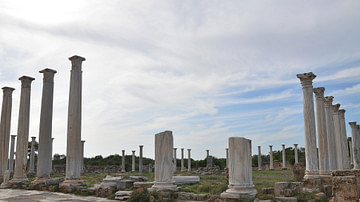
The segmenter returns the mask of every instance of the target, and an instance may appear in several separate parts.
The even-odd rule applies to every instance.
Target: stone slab
[[[200,181],[200,177],[198,176],[173,176],[173,182],[176,184],[190,184],[199,183]]]

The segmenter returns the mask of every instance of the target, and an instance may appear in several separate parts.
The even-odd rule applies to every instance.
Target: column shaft
[[[184,148],[181,148],[181,170],[183,173],[184,169]]]
[[[262,166],[261,153],[261,146],[258,146],[258,170],[262,170]]]
[[[143,145],[139,145],[139,173],[142,173],[143,167]]]
[[[132,153],[132,172],[135,172],[135,150],[133,150]]]
[[[35,174],[35,141],[36,137],[30,137],[32,138],[31,145],[30,160],[30,167],[28,173],[31,174]]]
[[[360,139],[359,128],[356,124],[356,122],[349,122],[349,124],[351,128],[352,142],[353,164],[353,168],[356,169],[360,169]]]
[[[191,149],[187,149],[188,151],[188,170],[190,173],[191,169]]]
[[[342,170],[344,169],[344,163],[343,154],[344,148],[343,148],[340,122],[339,117],[339,110],[340,104],[337,104],[332,106],[333,112],[334,129],[335,135],[335,143],[337,159],[337,169]]]
[[[83,174],[85,170],[84,161],[84,145],[85,141],[83,139],[81,142],[81,171]]]
[[[9,167],[8,165],[10,172],[12,172],[14,171],[14,161],[15,145],[15,139],[16,135],[11,135],[11,141],[10,152]]]
[[[274,169],[273,162],[273,152],[272,147],[274,146],[270,145],[269,144],[270,150],[270,168],[268,169],[273,170]]]
[[[298,144],[294,144],[294,150],[295,160],[295,164],[299,163],[298,162],[298,147],[297,149]]]
[[[287,169],[286,164],[286,155],[285,144],[282,144],[282,169],[285,170]]]
[[[228,168],[229,156],[228,148],[226,148],[226,168]]]
[[[332,108],[333,96],[326,96],[325,99],[324,103],[325,107],[325,113],[326,127],[327,135],[328,155],[328,159],[329,171],[336,170],[337,170],[337,164],[338,166],[337,159],[336,144],[335,133],[334,122],[332,112]]]
[[[122,171],[120,172],[126,172],[125,167],[125,150],[122,150],[122,164],[121,168],[122,166]]]
[[[176,172],[177,168],[177,159],[176,152],[177,148],[172,149],[174,150],[174,158],[173,156],[174,162],[173,161],[174,164],[174,172]]]
[[[345,111],[344,109],[340,109],[339,112],[339,117],[341,133],[340,132],[341,136],[342,141],[341,141],[343,149],[344,149],[343,152],[344,165],[344,169],[350,169],[350,158],[348,145],[346,129],[345,116]]]

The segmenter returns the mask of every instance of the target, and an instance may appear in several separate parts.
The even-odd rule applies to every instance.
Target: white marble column
[[[251,140],[240,137],[230,137],[228,141],[229,143],[229,185],[227,190],[220,195],[221,198],[230,198],[235,199],[250,198],[254,198],[257,192],[254,187],[252,179],[252,171]]]
[[[325,118],[326,122],[327,140],[328,141],[327,144],[329,147],[328,153],[328,157],[329,163],[328,161],[330,171],[335,170],[337,170],[337,161],[336,142],[335,135],[334,122],[332,112],[332,108],[333,96],[326,96],[325,99],[324,103],[325,107]]]
[[[176,172],[177,168],[177,159],[176,152],[177,148],[173,148],[173,152],[174,158],[173,156],[174,163],[173,161],[174,165],[174,172]]]
[[[228,168],[229,157],[228,148],[226,148],[226,168]]]
[[[51,168],[52,154],[51,149],[52,151],[52,129],[53,107],[54,81],[54,76],[57,71],[50,69],[46,68],[46,69],[40,71],[40,73],[43,73],[43,79],[42,98],[40,119],[39,134],[38,156],[37,167],[37,178],[46,178],[44,179],[50,178]]]
[[[181,170],[183,173],[184,169],[184,148],[181,148]]]
[[[298,162],[298,147],[297,149],[298,144],[294,144],[294,150],[295,160],[295,164],[299,163]]]
[[[303,94],[303,104],[304,126],[305,148],[306,165],[306,169],[304,178],[306,179],[314,177],[317,178],[319,177],[318,163],[317,152],[316,135],[315,122],[314,105],[312,80],[317,76],[310,72],[309,73],[297,74],[297,78],[299,78],[301,82]]]
[[[9,143],[10,137],[11,122],[12,100],[12,94],[15,89],[13,88],[7,87],[3,87],[3,92],[2,109],[1,113],[0,132],[0,182],[2,182],[4,173],[8,168]]]
[[[135,172],[135,150],[132,150],[132,172]]]
[[[26,170],[27,164],[28,143],[29,133],[29,126],[30,106],[31,86],[31,82],[35,79],[31,77],[23,76],[18,79],[21,80],[20,106],[19,109],[17,137],[15,167],[13,179],[9,182],[14,183],[27,183],[28,181]]]
[[[16,135],[11,135],[10,151],[9,167],[10,172],[13,172],[14,170],[14,161],[15,145],[15,141]]]
[[[258,146],[258,170],[262,170],[262,166],[261,155],[261,146]]]
[[[72,180],[76,180],[80,179],[81,171],[81,128],[82,106],[82,63],[86,59],[76,55],[69,58],[72,64],[70,84],[69,102],[68,109],[68,118],[67,139],[66,162],[66,179]]]
[[[335,137],[335,145],[337,157],[337,169],[342,170],[344,169],[344,163],[343,154],[344,150],[342,142],[341,131],[341,129],[339,117],[339,110],[340,104],[336,104],[332,106],[333,114],[334,127]]]
[[[282,144],[282,169],[285,170],[287,169],[286,164],[286,155],[285,144]]]
[[[176,187],[173,182],[172,178],[173,174],[173,161],[172,163],[173,155],[173,138],[172,131],[164,131],[164,132],[156,134],[155,137],[155,175],[154,184],[151,189],[160,190],[158,191],[165,190],[175,191]]]
[[[83,173],[85,168],[84,161],[84,148],[85,140],[81,140],[81,172]]]
[[[142,173],[143,171],[143,145],[139,145],[139,173]]]
[[[126,172],[125,167],[125,150],[122,150],[122,167],[121,165],[122,169],[121,172]]]
[[[351,126],[352,144],[352,148],[351,148],[353,152],[353,163],[354,169],[360,169],[360,139],[359,128],[356,124],[356,122],[349,122],[350,128]]]
[[[329,175],[331,174],[329,168],[328,148],[328,144],[326,126],[325,114],[324,95],[325,88],[323,87],[317,87],[319,88],[314,88],[313,91],[315,95],[316,105],[316,114],[318,142],[318,147],[319,169],[319,174],[322,175]]]
[[[339,112],[339,119],[340,123],[341,137],[342,141],[341,141],[343,149],[344,149],[343,152],[344,165],[344,169],[350,169],[350,158],[348,145],[346,129],[345,116],[345,111],[344,109],[340,109]]]
[[[28,173],[32,175],[35,174],[35,149],[36,137],[31,137],[32,141],[31,142],[30,159],[30,165]]]
[[[190,173],[191,169],[191,149],[187,149],[188,151],[188,170]]]
[[[270,152],[270,168],[268,169],[273,170],[274,170],[273,161],[273,150],[272,149],[273,145],[269,145],[270,150],[269,154]]]

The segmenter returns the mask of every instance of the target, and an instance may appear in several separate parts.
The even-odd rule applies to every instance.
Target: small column
[[[187,149],[188,151],[188,170],[190,173],[191,169],[191,149]]]
[[[272,149],[273,145],[269,145],[270,151],[270,168],[268,169],[273,170],[274,170],[273,161],[273,150]]]
[[[343,154],[344,150],[342,142],[341,128],[340,124],[339,115],[339,110],[340,104],[336,104],[332,106],[333,114],[334,127],[335,137],[335,145],[337,157],[337,169],[342,170],[344,169],[344,163]]]
[[[121,172],[126,172],[125,167],[125,150],[122,150],[122,167],[121,165],[122,169]]]
[[[83,173],[85,168],[84,163],[84,146],[85,140],[82,140],[81,143],[82,148],[81,153],[81,172]]]
[[[353,167],[353,160],[354,162],[353,156],[352,143],[352,139],[350,139],[348,143],[349,150],[350,154],[350,167]]]
[[[135,150],[132,150],[132,172],[135,172]]]
[[[185,171],[184,170],[184,148],[181,148],[181,172]]]
[[[210,163],[209,155],[209,151],[207,148],[206,153],[206,166],[207,168],[212,167],[211,163],[213,162]]]
[[[30,167],[28,173],[31,175],[35,174],[35,149],[36,137],[31,137],[32,141],[31,140],[31,145],[30,160]]]
[[[350,158],[348,145],[346,129],[345,116],[345,111],[344,109],[340,109],[339,112],[339,120],[340,124],[341,136],[342,141],[341,141],[343,149],[344,149],[343,152],[344,165],[344,169],[350,169]]]
[[[298,144],[294,144],[294,148],[295,160],[295,164],[299,163],[298,162],[298,147],[297,149]]]
[[[50,178],[50,174],[52,170],[52,138],[52,129],[53,107],[54,81],[54,76],[57,71],[47,68],[38,72],[43,73],[43,79],[42,98],[40,118],[39,135],[38,155],[37,166],[37,178],[46,178],[44,179]]]
[[[10,153],[9,168],[10,172],[13,172],[14,170],[14,156],[15,150],[14,152],[15,148],[15,141],[16,135],[11,135]]]
[[[139,151],[140,149],[139,154],[139,173],[142,173],[143,169],[143,145],[139,145]]]
[[[228,168],[229,156],[229,152],[227,147],[226,149],[226,168]]]
[[[317,76],[310,72],[309,73],[297,74],[297,78],[299,78],[301,82],[303,94],[303,104],[304,126],[305,148],[306,165],[305,179],[314,177],[317,178],[319,177],[318,163],[317,152],[316,135],[315,122],[314,105],[313,96],[313,89],[312,80]]]
[[[223,198],[237,199],[250,198],[254,198],[257,192],[254,187],[252,179],[252,168],[251,145],[251,140],[240,137],[230,137],[228,141],[229,143],[229,188],[225,192],[221,193],[220,197]]]
[[[31,82],[35,79],[31,77],[23,76],[18,79],[21,80],[21,89],[19,113],[18,120],[18,128],[17,132],[18,134],[17,138],[16,151],[16,155],[14,175],[10,183],[28,183],[28,180],[26,171],[28,147],[29,127],[30,104],[31,86]]]
[[[285,144],[282,144],[282,169],[285,170],[287,169],[286,164],[286,155]]]
[[[352,144],[352,148],[351,148],[353,152],[353,169],[360,169],[360,139],[359,128],[356,124],[356,122],[349,122],[350,128],[351,126]]]
[[[9,143],[10,137],[11,120],[12,102],[12,94],[15,89],[13,88],[7,87],[3,87],[3,92],[2,109],[1,113],[0,132],[0,182],[2,182],[4,173],[8,168]]]
[[[173,148],[174,155],[173,160],[174,158],[174,172],[176,172],[177,168],[177,159],[176,152],[177,148]]]
[[[173,173],[173,161],[172,163],[173,155],[173,138],[172,131],[165,131],[155,135],[155,175],[154,184],[150,190],[163,191],[175,191],[176,187],[172,179]]]
[[[261,146],[258,146],[258,170],[262,170],[262,166],[261,155]]]
[[[334,122],[332,112],[332,108],[333,96],[326,96],[325,99],[324,103],[325,107],[326,130],[327,132],[327,145],[329,146],[328,153],[328,157],[329,163],[328,161],[330,171],[335,170],[337,170],[337,159],[336,144],[335,135]],[[330,148],[331,145],[336,148]]]

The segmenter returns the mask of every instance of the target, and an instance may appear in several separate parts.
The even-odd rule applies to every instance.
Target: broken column
[[[261,146],[258,146],[258,170],[262,170],[262,166],[261,155]]]
[[[181,170],[183,173],[184,169],[184,148],[181,148]]]
[[[273,145],[269,145],[270,151],[270,168],[268,169],[273,170],[274,170],[273,161],[273,150],[272,149]]]
[[[126,172],[125,167],[125,150],[122,150],[122,163],[121,168],[122,168],[121,172]]]
[[[230,137],[228,141],[229,143],[229,185],[227,190],[220,195],[221,198],[236,199],[250,198],[254,198],[257,192],[254,187],[252,180],[252,169],[251,144],[251,140],[240,137]]]
[[[9,144],[10,136],[11,121],[12,99],[12,94],[15,89],[13,88],[7,87],[3,87],[3,92],[2,109],[1,113],[0,132],[0,182],[2,182],[4,173],[7,170],[8,166]]]
[[[352,144],[352,148],[351,148],[353,152],[353,168],[356,169],[360,169],[360,136],[358,127],[356,124],[356,122],[349,122],[350,128],[351,126]]]
[[[14,152],[15,148],[15,141],[16,135],[11,135],[10,152],[9,167],[8,165],[10,172],[13,172],[14,170],[14,156],[15,150]]]
[[[344,168],[344,161],[343,156],[344,150],[342,140],[341,129],[339,115],[339,110],[340,104],[336,104],[332,106],[333,114],[334,127],[335,137],[335,145],[337,157],[337,169],[339,170],[343,170]]]
[[[142,173],[143,167],[142,169],[143,165],[143,145],[139,145],[139,173]]]
[[[135,150],[132,150],[132,172],[135,172]]]
[[[286,155],[285,144],[282,144],[282,169],[285,170],[287,169],[286,164]]]
[[[345,111],[344,109],[340,109],[339,112],[339,118],[341,134],[341,139],[342,146],[344,150],[343,150],[344,168],[345,169],[350,169],[350,158],[348,145],[346,129],[345,116]]]
[[[28,147],[29,127],[30,104],[31,86],[31,82],[35,79],[27,76],[23,76],[18,79],[21,80],[20,106],[19,109],[17,137],[15,167],[13,179],[9,182],[12,184],[24,184],[28,183],[28,180],[26,171]]]
[[[191,149],[187,149],[188,151],[188,170],[190,173],[191,169]]]
[[[327,145],[329,146],[328,153],[328,157],[329,163],[328,163],[330,172],[331,171],[333,170],[337,170],[337,157],[336,146],[334,123],[332,112],[332,108],[333,96],[326,96],[325,99],[324,103],[325,107],[325,118],[326,122],[327,140]],[[329,149],[332,144],[335,148],[333,148]]]
[[[28,173],[28,174],[32,175],[35,174],[35,144],[36,140],[35,142],[36,137],[31,137],[32,141],[31,142],[30,159],[30,167]]]
[[[177,168],[177,159],[176,152],[177,148],[173,148],[174,152],[173,150],[174,154],[174,158],[173,156],[174,160],[174,172],[176,172]]]
[[[298,163],[298,147],[297,149],[298,144],[294,144],[294,150],[295,160],[295,164]]]

